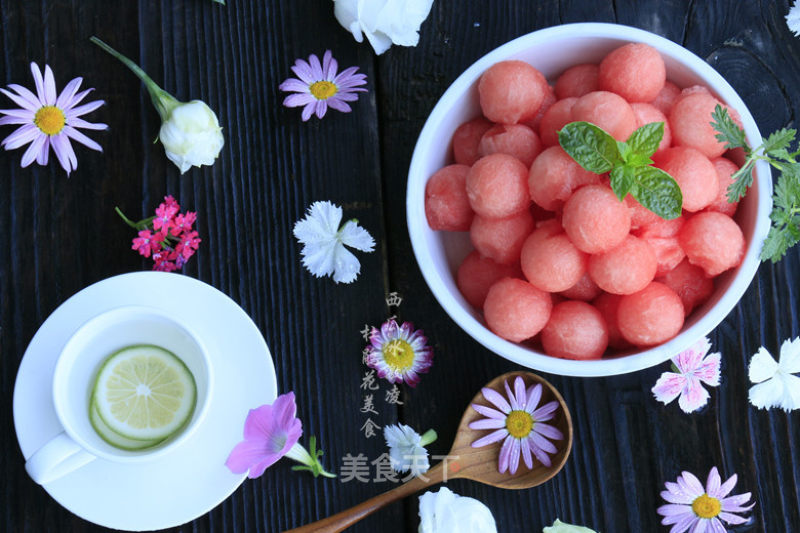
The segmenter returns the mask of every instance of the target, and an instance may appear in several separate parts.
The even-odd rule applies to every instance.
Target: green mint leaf
[[[660,169],[650,166],[635,168],[635,175],[636,183],[631,193],[637,201],[654,213],[667,220],[679,217],[682,211],[682,193],[676,181],[667,173]]]
[[[623,201],[626,195],[630,193],[636,183],[636,174],[640,169],[634,166],[626,164],[626,165],[615,167],[610,174],[610,184],[612,189],[620,201]]]
[[[620,141],[616,141],[620,157],[624,163],[629,163],[629,158],[633,156],[634,152],[630,146],[626,142]]]
[[[765,139],[762,146],[764,153],[772,157],[776,157],[776,154],[784,155],[783,154],[789,155],[787,149],[795,138],[797,130],[793,129],[782,128],[782,129],[772,133],[769,137]]]
[[[717,104],[712,114],[712,120],[711,124],[714,130],[718,132],[715,136],[720,142],[726,143],[726,148],[730,149],[740,147],[744,148],[748,155],[751,150],[746,140],[744,131],[736,124],[730,116],[727,109]]]
[[[608,133],[593,124],[586,122],[573,122],[566,125],[558,132],[560,145],[568,154],[586,170],[600,174],[611,171],[620,160],[620,155],[616,140]]]
[[[626,142],[633,152],[648,159],[656,152],[664,134],[664,122],[655,122],[646,124],[635,130],[629,137]],[[627,158],[625,162],[631,162]]]

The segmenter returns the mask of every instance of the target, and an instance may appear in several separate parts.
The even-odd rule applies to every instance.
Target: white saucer
[[[123,305],[147,305],[173,314],[189,325],[202,339],[212,357],[215,379],[212,401],[204,423],[183,446],[149,463],[133,465],[99,459],[43,487],[51,496],[67,509],[88,521],[111,528],[135,531],[161,529],[179,525],[203,515],[227,498],[244,481],[245,475],[232,474],[224,464],[229,452],[242,439],[244,422],[249,409],[274,401],[277,395],[276,374],[269,350],[259,330],[249,317],[233,300],[209,285],[184,275],[155,272],[138,272],[112,277],[85,288],[58,307],[35,334],[19,367],[14,392],[14,420],[19,445],[26,460],[40,447],[62,430],[53,406],[52,391],[53,367],[64,343],[82,323],[101,312]]]

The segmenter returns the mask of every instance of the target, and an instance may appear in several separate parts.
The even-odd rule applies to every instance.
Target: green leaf
[[[612,189],[620,201],[624,200],[625,196],[630,193],[636,182],[636,174],[640,169],[627,164],[626,165],[615,167],[610,174],[610,183]]]
[[[664,122],[655,122],[643,125],[632,133],[628,139],[627,143],[634,153],[649,159],[656,151],[664,135]],[[625,162],[631,162],[627,158]]]
[[[776,184],[773,199],[774,208],[770,215],[773,223],[765,240],[760,255],[762,261],[770,260],[774,263],[781,259],[789,248],[800,242],[800,169],[800,165],[786,165]]]
[[[718,132],[715,136],[719,141],[726,143],[726,148],[730,149],[739,147],[743,147],[748,154],[752,151],[746,140],[744,131],[733,120],[730,116],[727,109],[717,104],[712,114],[712,120],[711,124],[714,130]]]
[[[745,166],[734,173],[731,177],[733,181],[727,190],[727,198],[729,203],[733,203],[737,202],[746,194],[747,190],[753,183],[753,171],[754,161],[749,159]]]
[[[667,173],[660,169],[650,166],[636,167],[635,172],[636,183],[631,193],[639,203],[662,218],[668,220],[680,217],[682,209],[682,193],[676,181]]]
[[[616,140],[608,133],[593,124],[586,122],[573,122],[566,125],[558,132],[560,145],[568,154],[586,170],[600,174],[611,171],[620,160],[620,155]]]
[[[788,155],[787,149],[795,138],[797,130],[793,129],[782,128],[782,129],[772,133],[769,137],[765,139],[762,147],[764,152],[771,157],[776,157],[776,153],[781,155],[779,156]]]

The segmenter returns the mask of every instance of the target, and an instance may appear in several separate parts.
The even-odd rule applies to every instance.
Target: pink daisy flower
[[[350,112],[351,109],[347,102],[358,100],[357,92],[362,92],[367,90],[359,86],[366,84],[366,74],[357,73],[358,67],[350,67],[337,74],[338,65],[329,49],[324,55],[322,65],[315,54],[310,54],[308,63],[300,58],[296,60],[295,65],[291,67],[297,78],[289,78],[279,85],[279,90],[296,93],[286,97],[282,105],[288,107],[297,107],[304,106],[301,117],[303,121],[307,121],[313,113],[321,120],[329,107],[342,112]]]
[[[736,484],[737,478],[736,473],[723,483],[716,467],[712,467],[704,487],[696,476],[689,472],[684,471],[675,482],[665,482],[666,491],[661,491],[661,497],[669,503],[658,508],[657,512],[664,517],[661,523],[665,525],[671,525],[670,533],[683,533],[687,531],[694,533],[723,533],[727,531],[721,521],[734,525],[746,523],[749,519],[733,513],[749,512],[755,504],[746,505],[751,496],[750,492],[738,495],[728,496]]]
[[[83,80],[80,76],[70,81],[61,93],[57,94],[53,73],[49,66],[45,64],[44,77],[36,64],[31,62],[31,68],[36,88],[36,95],[26,88],[16,84],[9,84],[9,90],[0,89],[0,91],[21,108],[0,110],[0,125],[12,124],[21,126],[1,142],[6,150],[12,150],[29,145],[22,157],[21,165],[24,169],[35,161],[42,166],[47,165],[51,146],[62,168],[69,174],[77,168],[77,159],[71,144],[70,139],[82,144],[91,149],[102,152],[102,147],[77,129],[104,130],[109,127],[105,124],[87,122],[80,117],[93,111],[103,105],[104,101],[96,101],[82,105],[78,105],[93,89],[77,92]]]
[[[708,391],[702,387],[701,382],[711,386],[718,386],[720,382],[720,361],[721,355],[717,353],[707,354],[712,345],[707,337],[698,341],[689,348],[672,358],[676,372],[664,372],[651,390],[657,400],[667,404],[679,397],[679,406],[685,413],[690,413],[699,409],[705,405],[710,397]]]
[[[423,334],[422,330],[415,330],[410,322],[406,322],[399,326],[395,320],[389,319],[381,326],[380,330],[372,327],[366,363],[370,367],[375,369],[379,377],[387,379],[390,383],[403,382],[414,388],[420,380],[419,374],[428,372],[432,365],[433,351],[427,344],[427,339]]]
[[[545,466],[550,467],[552,463],[548,454],[556,454],[557,448],[547,439],[560,440],[565,437],[560,430],[546,422],[554,418],[559,403],[555,400],[539,407],[542,394],[542,384],[537,384],[527,388],[519,375],[514,382],[514,392],[505,381],[506,398],[491,388],[482,388],[483,397],[498,409],[476,404],[470,405],[473,409],[487,418],[471,422],[469,428],[479,430],[494,430],[493,432],[473,442],[471,446],[475,449],[504,440],[499,455],[499,472],[515,474],[518,468],[520,453],[528,469],[533,468],[533,455]]]

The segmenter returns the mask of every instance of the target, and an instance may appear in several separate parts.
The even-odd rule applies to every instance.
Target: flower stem
[[[163,121],[167,120],[173,109],[181,104],[174,97],[165,91],[149,77],[145,71],[134,62],[95,36],[91,36],[90,41],[97,45],[102,49],[117,59],[130,69],[145,85],[150,95],[152,101],[162,120]]]
[[[432,443],[437,440],[438,436],[436,430],[430,429],[421,436],[420,445],[424,447]]]
[[[291,470],[306,470],[312,473],[316,477],[321,476],[335,479],[336,475],[328,472],[324,468],[318,459],[325,453],[321,450],[316,450],[316,437],[312,436],[309,440],[310,444],[311,452],[307,451],[299,442],[295,443],[285,456],[300,463],[305,466],[294,466]]]

